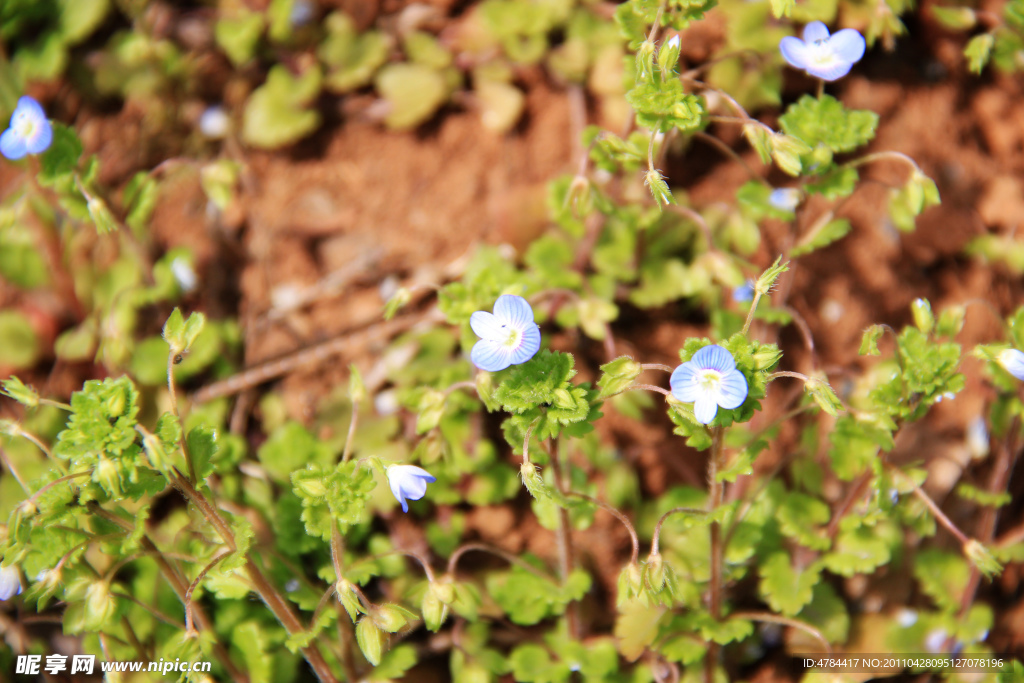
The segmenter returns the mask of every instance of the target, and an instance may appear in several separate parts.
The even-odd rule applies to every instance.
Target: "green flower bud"
[[[380,663],[384,647],[384,636],[382,631],[375,625],[373,620],[368,615],[361,618],[356,626],[356,636],[357,642],[364,656],[371,665],[376,666]]]
[[[116,599],[110,591],[110,585],[104,580],[89,583],[85,594],[84,617],[84,626],[87,631],[100,631],[109,626],[108,622],[115,616],[117,604]]]
[[[424,623],[428,629],[433,632],[437,632],[447,617],[448,613],[448,606],[441,601],[433,589],[433,583],[425,593],[421,605],[421,610]]]
[[[989,578],[1002,572],[1002,566],[999,562],[984,545],[975,539],[970,539],[963,547],[964,553],[969,561],[984,575]]]
[[[396,632],[406,625],[408,622],[406,611],[394,604],[384,604],[374,609],[374,621],[379,628],[390,633]]]
[[[323,481],[318,479],[301,479],[296,483],[296,487],[309,497],[314,498],[323,498],[327,493],[327,488]]]
[[[670,78],[674,75],[680,52],[680,37],[677,35],[661,46],[657,56],[658,66],[664,79]]]
[[[359,614],[364,613],[364,610],[360,602],[352,584],[343,577],[336,582],[335,587],[336,596],[354,623]]]
[[[533,497],[537,499],[543,499],[548,497],[548,493],[545,485],[536,467],[532,463],[526,462],[522,462],[520,474],[523,481],[524,485]]]
[[[120,417],[123,413],[125,409],[126,399],[125,395],[123,391],[114,391],[106,400],[105,405],[106,413],[112,417]]]
[[[452,603],[455,599],[455,594],[454,581],[451,576],[447,575],[431,583],[430,588],[441,602],[447,605]]]
[[[636,59],[636,66],[639,80],[649,81],[653,79],[654,73],[655,44],[648,40],[643,42],[637,52]]]
[[[664,585],[665,579],[665,569],[662,555],[659,553],[656,554],[652,553],[648,559],[646,569],[646,582],[648,587],[653,591],[660,591]]]
[[[912,314],[915,325],[923,334],[928,334],[933,330],[935,321],[930,304],[926,299],[918,298],[912,302],[911,307]]]
[[[121,490],[121,477],[119,469],[116,463],[104,456],[100,455],[96,466],[93,472],[93,480],[107,491],[113,494],[120,494]]]

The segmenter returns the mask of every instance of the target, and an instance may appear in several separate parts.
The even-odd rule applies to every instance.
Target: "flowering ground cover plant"
[[[184,681],[698,682],[754,680],[853,681],[894,676],[1008,683],[1023,676],[1019,597],[1024,541],[1019,460],[1024,449],[1024,263],[1014,231],[986,233],[897,279],[871,251],[865,278],[880,280],[894,298],[860,313],[826,278],[872,229],[893,253],[940,202],[939,187],[914,157],[886,145],[866,63],[904,36],[903,3],[817,5],[786,2],[487,0],[449,11],[415,3],[392,15],[303,0],[171,10],[158,2],[13,5],[0,13],[10,50],[0,63],[0,101],[11,121],[0,139],[10,185],[0,204],[0,366],[6,370],[0,443],[0,671],[17,682],[37,655],[62,676],[61,656],[86,652],[106,661],[208,661],[211,671],[174,671]],[[352,237],[358,218],[333,202],[396,204],[404,172],[417,168],[410,194],[432,187],[428,171],[454,175],[484,129],[512,143],[544,118],[523,93],[540,83],[568,94],[574,128],[569,174],[547,176],[543,201],[498,201],[511,244],[476,245],[443,267],[413,231],[424,214],[364,229],[425,262],[380,273],[387,259]],[[280,162],[305,184],[328,138],[362,125],[345,154],[372,140],[362,166],[342,159],[326,187],[288,197],[276,215],[263,201],[280,190],[259,175]],[[969,299],[926,279],[930,269],[959,267],[967,255],[1009,295]],[[130,161],[95,143],[116,100],[148,142]],[[1001,64],[1013,63],[1019,2],[985,16]],[[485,164],[454,182],[467,210],[504,177]],[[843,661],[899,655],[906,666],[807,666],[810,654]],[[430,156],[373,165],[392,139]],[[710,151],[717,157],[707,189],[688,177]],[[166,216],[167,207],[199,216],[202,238]],[[948,654],[983,663],[971,670],[934,664]],[[318,260],[338,266],[313,283]],[[278,265],[294,279],[269,286]],[[447,127],[462,115],[479,128]],[[298,337],[309,345],[281,354]]]

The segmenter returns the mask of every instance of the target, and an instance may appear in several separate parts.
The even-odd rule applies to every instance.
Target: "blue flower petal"
[[[26,141],[26,146],[29,153],[34,154],[39,154],[47,150],[52,142],[53,135],[52,126],[48,120],[44,119],[37,124],[37,133]]]
[[[834,34],[829,38],[828,45],[835,55],[841,60],[852,64],[858,61],[863,57],[866,46],[865,40],[860,33],[853,29],[843,29]]]
[[[1012,375],[1019,380],[1024,381],[1024,352],[1016,349],[1007,349],[999,355],[998,361],[1003,368]]]
[[[494,315],[503,323],[512,325],[524,332],[527,325],[534,322],[534,314],[528,302],[522,297],[514,295],[503,295],[497,298],[494,308]]]
[[[496,316],[486,311],[477,311],[472,314],[470,320],[470,325],[474,333],[482,339],[497,340],[504,336],[508,334],[502,332],[502,322],[498,320]]]
[[[709,345],[701,349],[695,353],[691,361],[700,369],[708,369],[715,370],[723,374],[723,375],[735,369],[735,363],[733,358],[727,350],[718,345]]]
[[[25,112],[38,122],[47,118],[45,111],[41,105],[33,98],[29,96],[23,96],[19,98],[13,115]]]
[[[12,129],[9,129],[0,134],[0,151],[7,159],[16,160],[23,158],[28,152],[27,146],[25,140]]]
[[[707,394],[703,394],[698,397],[694,404],[694,414],[697,421],[701,424],[707,425],[713,420],[717,412],[718,407],[713,397]]]
[[[737,368],[722,377],[720,384],[720,393],[718,399],[718,405],[726,409],[734,409],[740,406],[746,399],[748,392],[748,384],[744,375]]]
[[[700,395],[699,385],[697,379],[697,366],[692,362],[688,362],[678,366],[672,373],[670,380],[671,393],[678,400],[685,403],[695,402]]]
[[[821,40],[825,40],[829,38],[829,31],[826,25],[820,21],[815,21],[806,25],[803,34],[803,38],[804,42],[810,44]]]
[[[506,368],[511,364],[511,352],[508,348],[490,340],[481,340],[476,343],[471,351],[471,360],[475,366],[482,370],[493,372],[497,372]]]
[[[845,62],[837,62],[831,65],[823,67],[819,67],[811,66],[807,68],[808,74],[829,82],[834,81],[846,75],[851,70],[852,64]]]
[[[519,345],[511,354],[511,364],[519,364],[524,363],[531,359],[540,349],[541,341],[541,336],[539,328],[535,323],[530,323],[527,328],[523,333],[523,337]]]
[[[787,62],[792,66],[798,69],[806,69],[808,64],[808,46],[798,38],[790,36],[791,37],[785,37],[780,41],[779,48],[782,55]]]

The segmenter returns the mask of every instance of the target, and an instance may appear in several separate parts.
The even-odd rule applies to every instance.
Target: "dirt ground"
[[[451,105],[419,131],[399,134],[355,117],[343,117],[291,151],[243,154],[248,167],[238,208],[211,219],[195,170],[171,171],[153,222],[160,248],[187,245],[198,255],[200,275],[211,286],[192,303],[218,317],[236,317],[247,326],[244,362],[251,367],[377,320],[387,276],[406,277],[428,266],[437,270],[478,244],[508,242],[519,249],[546,228],[546,181],[577,166],[579,121],[574,119],[572,95],[537,71],[523,74],[528,113],[512,133],[501,136],[485,131],[476,112]],[[881,321],[898,328],[909,322],[909,303],[926,296],[936,310],[975,298],[989,299],[1005,314],[1024,303],[1022,282],[1000,268],[987,266],[962,255],[965,244],[977,234],[1016,231],[1024,211],[1024,80],[987,71],[980,77],[967,73],[962,58],[963,37],[941,32],[925,7],[908,20],[912,34],[891,54],[876,46],[851,76],[828,88],[848,106],[876,111],[882,119],[872,150],[895,150],[909,155],[937,182],[943,202],[920,217],[915,233],[899,234],[883,220],[886,183],[900,182],[907,169],[891,162],[872,164],[863,175],[870,179],[842,209],[854,228],[841,242],[802,259],[790,274],[791,304],[807,322],[814,339],[818,362],[841,391],[844,374],[868,362],[856,355],[863,329]],[[647,424],[610,414],[600,425],[640,470],[643,489],[652,495],[680,482],[701,486],[705,464],[700,456],[685,457],[666,420],[653,415]],[[894,458],[964,463],[963,430],[993,394],[967,365],[968,388],[954,401],[937,405],[926,426],[901,435]],[[677,308],[653,310],[642,328],[631,321],[612,328],[619,351],[653,363],[672,363],[685,336],[706,333],[703,320],[682,318]],[[694,145],[685,159],[670,159],[670,167],[688,166],[682,186],[697,207],[731,199],[745,177],[742,169],[709,146]],[[499,505],[469,515],[470,534],[506,547],[553,555],[553,543],[525,509]],[[317,401],[346,379],[348,362],[369,363],[369,355],[336,359],[291,373],[275,384],[295,418],[308,420]],[[990,641],[998,652],[1024,647],[1024,614],[1019,569],[1010,569],[999,582],[982,589],[981,598],[1004,602]],[[601,513],[593,527],[576,538],[588,565],[601,569],[605,589],[610,592],[629,541],[620,525]],[[344,291],[272,322],[263,318],[290,291],[315,284],[352,264],[357,264]],[[127,177],[138,157],[131,133],[122,139],[86,132],[87,151],[98,153],[112,180]],[[975,307],[959,340],[966,346],[995,339],[1000,329],[993,318]],[[807,371],[812,361],[795,329],[787,327],[780,335],[786,369]],[[85,128],[132,130],[132,112],[81,114]],[[1024,513],[1024,477],[1019,470],[1010,485],[1016,501],[1003,510],[999,532],[1012,528]],[[600,345],[589,343],[579,358],[582,379],[593,378],[604,357]],[[782,226],[768,226],[757,262],[769,265],[782,243]],[[736,131],[716,130],[754,169],[762,166]],[[937,495],[944,499],[960,470],[936,467]],[[770,395],[759,421],[771,421],[787,386]],[[792,77],[785,97],[795,99],[807,83]],[[869,583],[858,590],[885,596],[885,588]],[[577,341],[561,336],[553,344],[567,349]],[[760,463],[770,469],[778,448]],[[758,112],[773,124],[776,111]],[[785,180],[776,170],[768,180]]]

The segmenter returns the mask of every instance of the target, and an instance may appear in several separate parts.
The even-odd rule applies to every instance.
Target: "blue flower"
[[[493,314],[483,311],[474,312],[470,319],[471,328],[481,339],[474,346],[471,352],[471,360],[479,369],[494,372],[502,370],[512,365],[524,363],[532,358],[539,350],[541,340],[539,327],[535,324],[533,310],[524,298],[514,295],[501,295],[496,301]]]
[[[1024,352],[1011,348],[1001,352],[998,357],[998,363],[1009,373],[1019,380],[1024,381]]]
[[[801,196],[799,190],[795,188],[779,188],[772,191],[769,196],[768,201],[771,206],[782,211],[793,211],[799,204]]]
[[[744,303],[752,301],[754,294],[754,282],[748,279],[744,284],[734,289],[732,293],[733,301],[737,303]]]
[[[21,593],[22,589],[19,569],[14,565],[6,567],[0,567],[0,601],[5,601]]]
[[[435,482],[436,478],[420,467],[409,465],[389,465],[386,471],[392,493],[402,506],[403,512],[408,512],[408,505],[407,500],[419,500],[425,495],[427,484]]]
[[[696,352],[691,360],[678,366],[673,372],[670,379],[671,393],[678,400],[685,403],[694,402],[694,415],[698,422],[705,425],[709,424],[715,417],[719,406],[726,409],[738,408],[744,401],[748,393],[748,386],[746,378],[736,367],[732,355],[723,347],[716,345],[709,345]]]
[[[865,51],[866,43],[860,33],[853,29],[844,29],[831,36],[825,24],[816,20],[805,27],[802,40],[795,37],[784,37],[779,44],[782,55],[789,64],[796,68],[806,70],[808,74],[827,81],[833,81],[847,74],[854,63],[861,59]]]
[[[50,146],[53,136],[52,127],[41,105],[31,97],[23,96],[19,100],[10,120],[10,127],[0,135],[0,153],[12,160],[20,159],[27,154],[38,154],[44,151]]]

